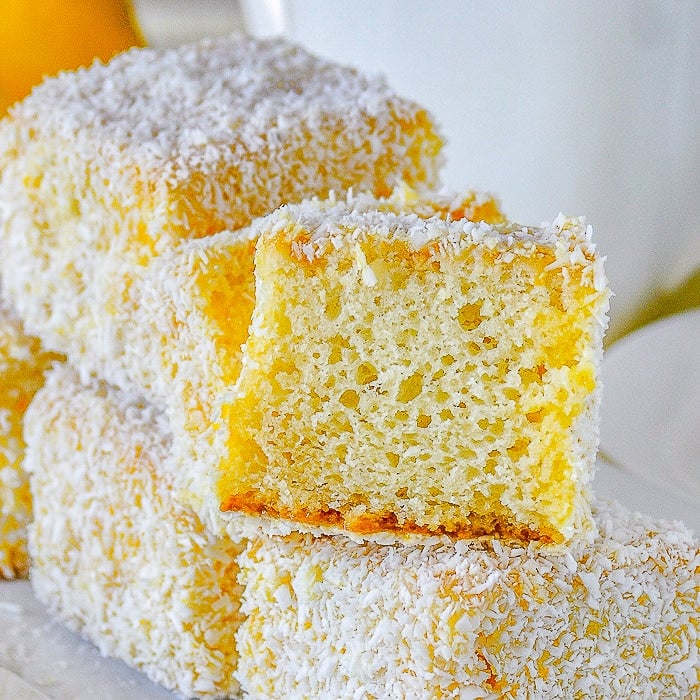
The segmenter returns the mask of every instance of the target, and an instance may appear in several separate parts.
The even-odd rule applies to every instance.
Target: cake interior
[[[503,246],[465,245],[456,253],[439,252],[437,241],[416,248],[395,232],[369,227],[361,234],[338,231],[342,243],[327,246],[322,255],[306,259],[298,250],[314,234],[293,220],[287,227],[261,239],[257,254],[258,297],[243,370],[231,400],[224,403],[222,416],[230,435],[218,486],[223,509],[284,518],[314,526],[336,526],[361,534],[395,531],[468,537],[491,534],[560,543],[588,500],[588,473],[596,437],[581,434],[591,427],[598,363],[596,311],[605,295],[596,288],[590,263],[558,265],[554,246],[532,245],[517,253]]]

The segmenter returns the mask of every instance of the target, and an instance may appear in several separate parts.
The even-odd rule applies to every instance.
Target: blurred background
[[[700,504],[700,179],[700,3],[695,0],[503,0],[497,4],[471,0],[129,0],[0,0],[0,113],[46,73],[89,63],[95,55],[105,60],[130,45],[172,46],[205,36],[244,32],[257,36],[284,36],[323,56],[386,76],[395,90],[418,101],[434,114],[447,140],[443,184],[452,190],[472,187],[497,193],[509,218],[529,225],[551,220],[560,212],[585,216],[593,226],[613,292],[604,375],[602,454],[613,464],[630,466],[680,496]]]

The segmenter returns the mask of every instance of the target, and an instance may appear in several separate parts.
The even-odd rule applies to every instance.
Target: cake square
[[[268,224],[268,219],[259,219],[246,228],[187,242],[158,256],[140,282],[131,285],[129,295],[132,323],[123,330],[128,343],[111,354],[103,350],[80,358],[81,371],[93,373],[121,386],[133,386],[167,411],[174,436],[174,451],[180,464],[178,497],[193,507],[214,532],[221,533],[227,527],[228,515],[220,512],[219,503],[214,494],[218,477],[216,466],[229,449],[226,443],[227,427],[221,417],[221,405],[235,388],[246,356],[245,347],[256,303],[257,285],[254,258],[259,236]],[[403,184],[388,197],[377,199],[371,194],[358,195],[358,201],[368,201],[387,211],[410,213],[419,218],[470,218],[503,221],[499,203],[490,195],[469,190],[459,194],[417,193]],[[229,531],[234,534],[237,525],[232,524]]]
[[[248,514],[274,531],[346,532],[353,536],[379,539],[437,535],[461,537],[496,536],[561,544],[591,534],[590,495],[598,433],[599,373],[609,293],[601,263],[584,220],[561,217],[539,228],[393,212],[369,196],[289,205],[252,225],[260,233],[255,257],[256,300],[240,376],[221,408],[225,444],[219,448],[217,492],[223,512]],[[233,518],[229,533],[234,535],[246,518]]]
[[[222,230],[239,228],[283,203],[356,185],[385,195],[399,182],[435,184],[442,140],[426,110],[394,93],[384,81],[314,56],[282,40],[258,40],[242,37],[223,37],[170,49],[133,49],[108,62],[46,80],[0,122],[0,272],[4,293],[28,329],[47,345],[76,359],[102,346],[124,346],[121,331],[132,319],[120,316],[130,288],[152,259],[184,239],[203,237]]]
[[[297,534],[253,540],[241,559],[244,621],[236,634],[240,659],[236,676],[253,697],[389,697],[422,698],[452,697],[488,700],[546,698],[625,700],[629,698],[696,698],[700,693],[700,661],[697,641],[700,630],[699,542],[679,523],[660,522],[608,502],[597,501],[593,511],[599,534],[589,543],[578,542],[570,551],[555,553],[538,545],[503,544],[499,540],[383,546],[368,542],[356,543],[342,537],[315,537]]]

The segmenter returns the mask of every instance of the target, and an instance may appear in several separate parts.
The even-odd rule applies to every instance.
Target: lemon
[[[73,69],[90,64],[96,58],[106,61],[117,53],[135,45],[144,46],[144,39],[134,17],[131,4],[123,0],[0,0],[0,117],[8,106],[28,94],[32,87],[44,78],[65,69]]]

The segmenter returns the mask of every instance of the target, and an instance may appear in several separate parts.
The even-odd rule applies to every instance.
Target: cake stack
[[[186,697],[325,698],[691,697],[700,687],[698,652],[698,544],[682,526],[660,523],[591,498],[600,388],[599,373],[608,297],[603,270],[585,221],[560,217],[538,229],[505,222],[494,199],[474,191],[455,197],[434,194],[441,141],[427,112],[374,81],[282,43],[226,39],[163,52],[141,50],[43,84],[0,125],[0,270],[3,294],[31,333],[69,360],[53,368],[23,419],[34,510],[30,536],[32,586],[53,614],[97,645]]]
[[[398,181],[434,183],[441,141],[425,110],[395,95],[381,80],[372,80],[283,44],[220,40],[169,52],[139,51],[123,54],[107,66],[100,64],[47,81],[3,120],[0,130],[0,279],[2,283],[0,374],[7,408],[1,424],[7,463],[1,465],[3,488],[22,479],[16,466],[21,459],[20,425],[24,409],[52,358],[43,355],[33,334],[44,339],[46,347],[68,353],[74,365],[86,356],[105,359],[95,373],[118,384],[133,386],[119,371],[119,357],[125,354],[138,363],[142,359],[131,338],[136,335],[142,347],[148,331],[135,326],[129,292],[155,259],[185,239],[203,237],[226,228],[236,229],[283,203],[356,185],[381,193],[389,193]],[[154,398],[145,367],[137,385]],[[2,490],[3,518],[9,502],[28,499],[7,497]],[[252,265],[252,247],[242,253]]]

